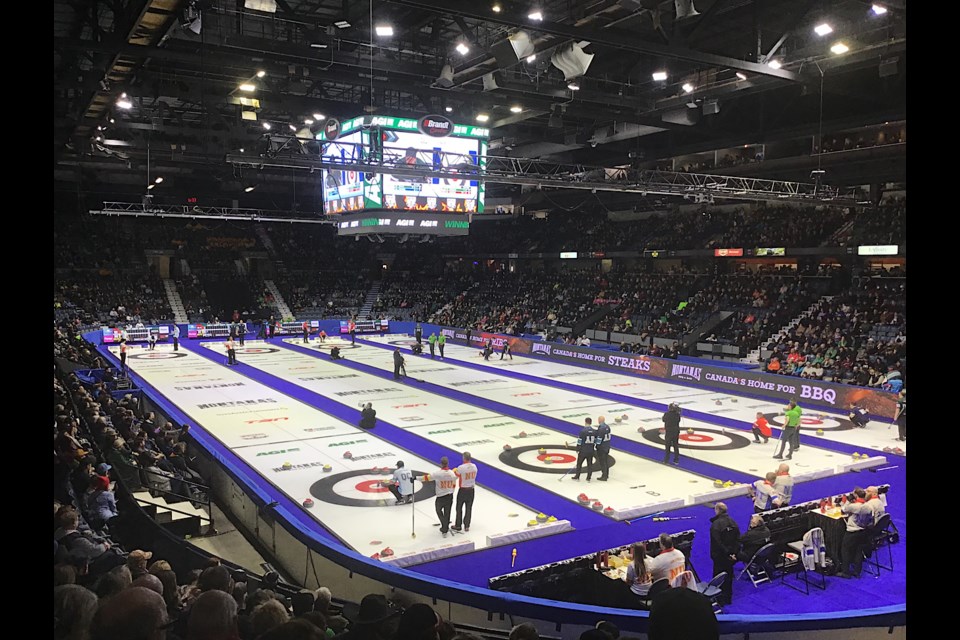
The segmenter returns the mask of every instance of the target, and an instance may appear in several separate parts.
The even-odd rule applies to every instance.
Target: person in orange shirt
[[[772,434],[766,418],[762,412],[757,412],[756,416],[756,420],[753,424],[752,428],[752,432],[755,438],[755,443],[761,443],[760,437],[763,436],[763,443],[767,443],[769,438]]]
[[[780,362],[778,358],[774,357],[770,361],[767,366],[767,371],[771,373],[779,373],[781,366]]]

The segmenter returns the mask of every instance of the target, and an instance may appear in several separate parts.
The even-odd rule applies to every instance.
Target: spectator
[[[399,625],[394,640],[439,640],[438,630],[442,621],[439,615],[428,605],[420,603],[416,603],[406,609],[400,617]]]
[[[132,582],[132,578],[129,568],[124,564],[114,568],[101,577],[97,583],[96,588],[96,593],[101,602],[117,594],[131,586]]]
[[[145,573],[133,580],[132,587],[141,587],[149,589],[163,596],[163,585],[158,577],[149,573]]]
[[[289,617],[285,608],[277,599],[271,599],[266,602],[256,607],[250,615],[251,629],[254,637],[256,638],[288,621]]]
[[[153,556],[152,552],[137,549],[130,552],[126,560],[126,564],[130,571],[131,575],[134,580],[148,573],[147,566],[147,562]]]
[[[211,590],[203,593],[199,596],[193,605],[192,611],[185,640],[239,640],[239,633],[237,623],[237,606],[235,600],[228,594],[219,590]]]
[[[162,628],[167,622],[165,603],[160,595],[148,589],[140,587],[131,587],[103,602],[94,615],[91,627],[90,640],[161,640],[166,636]]]
[[[83,587],[73,584],[63,584],[54,588],[54,619],[55,623],[54,636],[55,640],[87,640],[90,626],[94,615],[97,609],[97,598],[95,594]]]
[[[540,638],[539,634],[535,626],[531,623],[523,623],[513,627],[510,633],[508,640],[539,640]]]
[[[719,640],[719,626],[710,601],[705,596],[690,589],[668,589],[655,598],[652,604],[649,618],[648,635],[649,640]]]
[[[287,622],[276,627],[272,630],[259,637],[258,640],[324,640],[326,636],[322,629],[307,621],[302,619],[295,619]]]

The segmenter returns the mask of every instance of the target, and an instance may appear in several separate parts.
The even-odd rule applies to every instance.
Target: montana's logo
[[[572,418],[577,417],[588,416],[591,414],[587,412],[580,412],[582,413],[566,414],[561,417],[564,418]]]
[[[539,392],[524,392],[526,393],[522,393],[512,394],[513,397],[524,397],[540,395],[542,394]]]
[[[368,442],[366,439],[358,439],[360,440],[347,441],[335,443],[328,444],[328,448],[344,446]]]
[[[549,344],[541,343],[533,343],[531,353],[534,354],[541,353],[545,355],[551,355],[551,347]]]
[[[260,439],[268,437],[267,434],[256,433],[254,434],[250,434],[240,435],[241,439],[245,440],[249,440]]]
[[[672,364],[671,377],[675,377],[683,379],[701,381],[702,368],[678,364]]]
[[[483,425],[483,428],[490,428],[502,426],[508,426],[514,423],[510,422],[497,422],[499,423],[495,423],[487,424]]]
[[[460,428],[451,428],[449,429],[445,429],[433,431],[428,432],[427,436],[428,435],[440,434],[456,432],[463,430]]]
[[[300,448],[292,448],[290,449],[285,449],[263,452],[256,453],[256,457],[268,456],[300,451]]]
[[[287,421],[289,418],[285,416],[282,417],[246,420],[244,424],[251,424],[270,423],[283,421]]]
[[[411,404],[393,405],[392,408],[396,409],[405,408],[409,408],[422,407],[429,406],[425,403],[414,403],[416,404]]]

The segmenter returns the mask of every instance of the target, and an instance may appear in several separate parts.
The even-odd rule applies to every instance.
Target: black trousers
[[[239,345],[240,346],[244,346],[245,338],[245,333],[241,331],[238,335]]]
[[[600,478],[607,478],[609,470],[609,453],[610,449],[608,445],[597,449],[596,452],[596,458],[600,466],[601,474]]]
[[[173,349],[174,351],[178,351],[179,345],[179,339],[175,337],[173,339]]]
[[[416,332],[415,335],[415,339],[418,344],[420,344],[422,341],[422,333],[420,332]]]
[[[713,575],[714,577],[723,572],[727,573],[725,581],[721,584],[721,593],[720,602],[728,604],[732,601],[734,561],[727,558],[713,559]]]
[[[440,357],[443,358],[444,356],[444,350],[445,344],[443,343],[441,343],[437,346],[439,346]]]
[[[400,379],[400,374],[402,365],[400,364],[396,364],[395,362],[394,367],[394,379]]]
[[[351,343],[354,344],[355,344],[355,338],[356,334],[354,330],[350,333],[351,337]]]
[[[842,572],[855,576],[859,576],[862,570],[863,558],[863,549],[868,540],[868,531],[862,530],[852,532],[848,530],[844,534],[841,546],[841,568]],[[850,564],[853,566],[853,570],[849,571]]]
[[[120,354],[121,366],[121,371],[125,372],[126,370],[126,353],[122,353]]]
[[[228,364],[237,364],[236,357],[235,349],[228,349]]]
[[[431,358],[435,358],[435,343],[431,342],[430,341],[429,346],[429,347]]]
[[[680,432],[673,433],[667,432],[664,434],[665,444],[664,463],[669,460],[671,447],[674,451],[674,459],[678,461],[680,456],[679,449],[679,442]]]
[[[441,533],[447,533],[449,530],[450,517],[453,503],[453,493],[443,496],[439,496],[436,498],[435,505],[437,515],[440,521],[440,529]]]
[[[757,427],[753,427],[752,430],[756,442],[759,442],[761,437],[764,439],[764,442],[767,442],[768,436],[763,435]]]
[[[404,499],[404,496],[402,496],[397,485],[396,484],[387,485],[387,487],[394,496],[397,501],[400,501]],[[412,496],[406,496],[408,498]]]
[[[474,487],[468,488],[459,488],[456,503],[456,517],[455,528],[459,529],[462,525],[469,529],[472,517],[472,510],[475,494]]]
[[[788,456],[792,456],[795,449],[799,448],[799,429],[795,428],[785,427],[781,433],[780,442],[776,456],[782,456],[785,448],[789,445]]]
[[[898,436],[900,440],[905,440],[906,434],[906,419],[905,415],[898,418],[897,422],[898,430]]]
[[[308,343],[308,331],[303,331],[303,341],[304,343]]]
[[[582,466],[586,460],[587,466],[587,480],[591,479],[592,475],[592,467],[594,460],[594,452],[592,449],[588,451],[578,451],[578,456],[575,477],[580,477]]]

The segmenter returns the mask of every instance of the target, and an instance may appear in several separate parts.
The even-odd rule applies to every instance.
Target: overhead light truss
[[[190,205],[156,205],[149,201],[138,203],[114,202],[104,202],[103,208],[89,211],[91,215],[168,218],[206,219],[264,222],[298,222],[316,224],[336,224],[333,220],[321,213],[310,213],[291,211],[225,207],[205,207]]]

